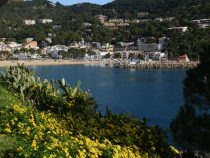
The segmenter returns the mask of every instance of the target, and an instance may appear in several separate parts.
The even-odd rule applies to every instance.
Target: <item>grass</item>
[[[0,109],[1,107],[10,106],[16,104],[22,103],[18,100],[18,99],[13,96],[15,95],[13,95],[2,86],[0,84]]]
[[[16,141],[16,139],[5,135],[0,134],[0,145],[1,143],[0,148],[0,158],[2,153],[2,152],[6,151],[12,148],[13,146]]]
[[[7,107],[5,106],[10,106],[12,105],[21,103],[18,99],[13,96],[15,95],[12,95],[7,89],[0,85],[0,108]],[[5,155],[3,153],[8,150],[11,149],[16,141],[16,139],[2,134],[0,134],[0,157],[5,157]]]

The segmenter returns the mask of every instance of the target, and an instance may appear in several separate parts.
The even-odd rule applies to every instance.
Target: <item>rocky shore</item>
[[[135,64],[121,63],[114,63],[114,67],[117,67],[127,69],[192,69],[196,67],[200,63],[196,62],[191,62],[187,63],[186,61],[186,63],[182,62],[146,62],[142,63]]]

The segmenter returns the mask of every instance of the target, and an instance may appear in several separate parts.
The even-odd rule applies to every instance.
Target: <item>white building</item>
[[[159,18],[155,18],[154,21],[159,22],[163,22],[164,19],[160,17]]]
[[[0,51],[7,51],[7,45],[5,43],[1,42],[0,43]]]
[[[143,39],[138,39],[137,42],[138,51],[147,52],[151,52],[162,51],[163,49],[163,43],[145,43],[146,41],[142,38]]]
[[[43,24],[52,23],[54,21],[51,19],[38,19],[38,22]]]
[[[11,43],[7,44],[7,47],[8,51],[12,51],[19,50],[23,47],[23,45],[15,42],[9,42]]]
[[[106,21],[108,18],[107,16],[103,15],[96,15],[96,18],[100,20],[102,22]]]
[[[210,19],[201,19],[197,20],[192,20],[192,22],[197,23],[200,28],[208,28],[210,25]]]
[[[86,27],[91,27],[93,25],[90,23],[85,22],[84,24],[83,22],[83,26]]]
[[[29,57],[33,60],[40,59],[43,58],[38,54],[34,54]]]
[[[62,26],[60,25],[55,25],[51,27],[55,30],[60,30]]]
[[[138,12],[137,15],[139,18],[144,18],[148,16],[150,14],[147,12]]]
[[[63,51],[67,52],[68,51],[68,47],[64,45],[57,45],[50,47],[46,47],[45,49],[45,53],[48,55],[50,55],[54,58],[59,58],[59,51]]]
[[[26,25],[35,25],[36,23],[36,21],[34,20],[23,20],[23,23]]]
[[[173,31],[179,33],[183,33],[187,31],[188,31],[188,27],[171,27],[173,28],[168,28],[168,30]]]
[[[112,23],[124,23],[124,20],[122,19],[109,19],[109,22]]]

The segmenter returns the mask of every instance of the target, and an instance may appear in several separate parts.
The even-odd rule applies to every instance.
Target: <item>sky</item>
[[[50,0],[53,2],[57,2],[58,1],[60,3],[64,5],[72,5],[77,3],[88,2],[96,4],[105,4],[114,0]]]

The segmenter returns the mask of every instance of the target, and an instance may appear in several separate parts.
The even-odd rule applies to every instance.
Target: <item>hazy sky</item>
[[[53,2],[57,2],[57,1],[65,5],[70,5],[78,3],[87,2],[98,4],[105,4],[114,0],[50,0]]]

